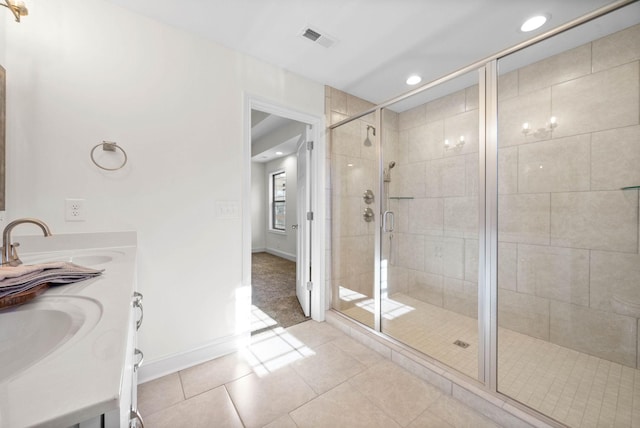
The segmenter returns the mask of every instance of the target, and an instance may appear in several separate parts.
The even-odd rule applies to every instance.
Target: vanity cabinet
[[[142,301],[144,296],[136,291],[132,296],[130,316],[130,326],[128,331],[127,350],[122,382],[122,388],[119,408],[93,418],[77,425],[80,428],[144,428],[144,422],[137,408],[137,384],[138,370],[142,363],[144,357],[142,351],[137,348],[137,332],[143,323],[144,311]]]

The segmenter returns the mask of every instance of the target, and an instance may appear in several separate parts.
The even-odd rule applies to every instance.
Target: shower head
[[[371,126],[372,125],[367,125],[367,136],[364,142],[364,145],[368,147],[372,146],[372,143],[370,139],[369,138],[369,130],[372,129],[373,129],[373,136],[377,135],[376,134],[375,127]]]
[[[390,161],[388,165],[388,167],[383,170],[383,176],[384,182],[388,183],[391,182],[391,175],[390,173],[391,169],[395,167],[396,163],[395,161]]]

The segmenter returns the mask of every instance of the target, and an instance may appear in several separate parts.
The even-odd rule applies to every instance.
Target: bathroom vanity
[[[104,270],[101,276],[69,285],[50,287],[44,294],[21,306],[0,311],[0,428],[33,426],[94,428],[101,427],[115,428],[142,425],[136,407],[137,369],[142,359],[142,353],[137,349],[136,334],[142,323],[142,297],[136,290],[136,234],[132,232],[56,235],[51,237],[31,236],[17,237],[13,240],[20,243],[20,255],[24,265],[53,261],[70,261],[79,265]]]

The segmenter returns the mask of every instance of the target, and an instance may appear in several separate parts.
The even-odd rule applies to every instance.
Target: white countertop
[[[131,312],[132,296],[136,286],[136,232],[111,233],[60,235],[47,238],[32,236],[14,238],[13,242],[20,242],[19,254],[24,264],[55,260],[63,260],[72,255],[106,255],[113,258],[106,263],[88,267],[105,270],[101,276],[73,284],[52,287],[42,295],[25,305],[55,305],[57,301],[73,305],[75,301],[92,307],[94,320],[86,331],[81,330],[49,355],[43,359],[0,383],[0,428],[33,426],[66,427],[118,408],[127,351],[128,330],[132,323]],[[0,310],[0,323],[3,314],[14,309]]]

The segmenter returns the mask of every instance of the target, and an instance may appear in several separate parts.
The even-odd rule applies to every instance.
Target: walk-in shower
[[[640,424],[640,225],[639,221],[640,157],[640,11],[636,3],[528,46],[523,46],[464,69],[399,99],[331,127],[331,262],[332,308],[437,361],[446,371],[450,368],[505,400],[569,426],[636,426]],[[382,196],[366,206],[361,197],[367,188]],[[366,224],[359,215],[365,207],[373,208],[374,221]],[[378,129],[370,147],[362,144],[363,137],[369,138],[369,126]]]

